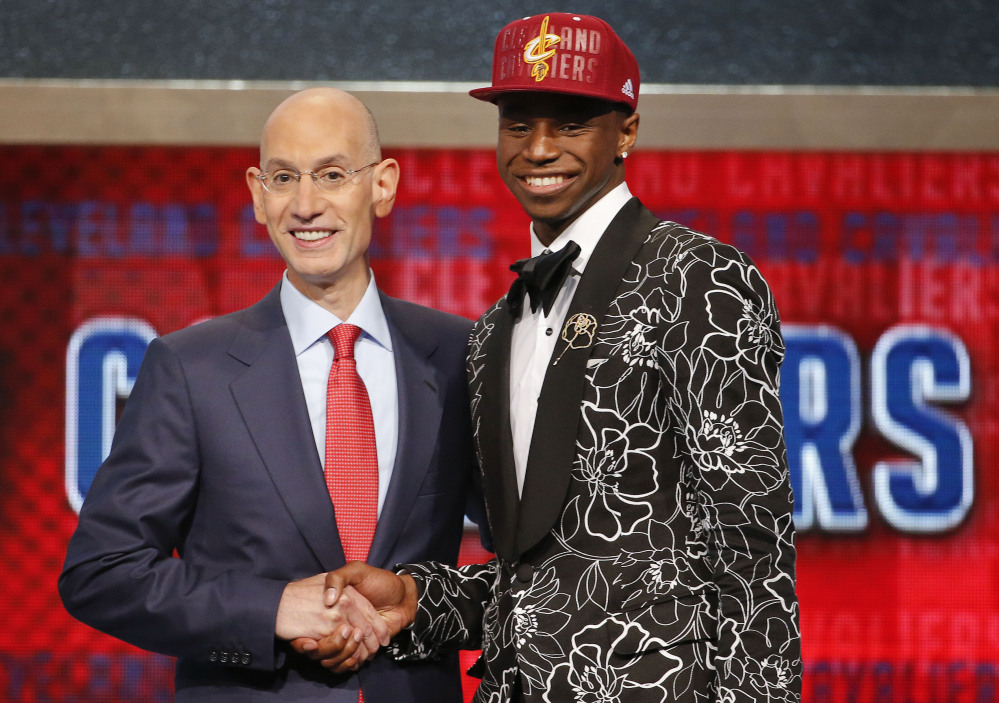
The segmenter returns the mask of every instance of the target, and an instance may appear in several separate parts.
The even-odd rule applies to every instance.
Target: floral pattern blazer
[[[792,503],[778,391],[783,345],[775,303],[758,269],[736,248],[656,217],[634,198],[622,209],[602,237],[579,284],[544,380],[522,496],[517,493],[509,418],[509,362],[513,313],[502,299],[476,323],[468,359],[474,428],[496,556],[491,562],[454,569],[438,564],[405,565],[421,591],[416,623],[392,645],[397,658],[423,658],[454,647],[484,650],[470,673],[483,677],[474,701],[507,702],[518,687],[525,700],[550,702],[719,701],[723,703],[800,700],[801,664],[794,565]]]

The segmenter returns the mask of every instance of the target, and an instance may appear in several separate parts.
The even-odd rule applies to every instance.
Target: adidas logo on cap
[[[622,93],[630,98],[634,99],[634,93],[632,81],[629,77],[622,87],[621,90]]]

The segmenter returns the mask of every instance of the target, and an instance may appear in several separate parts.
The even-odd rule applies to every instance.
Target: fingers
[[[351,586],[345,586],[337,607],[344,607],[345,614],[350,623],[363,631],[365,648],[374,652],[381,646],[388,646],[391,636],[389,627],[380,613],[369,601]]]
[[[374,657],[380,648],[388,644],[393,633],[399,629],[386,619],[385,612],[370,601],[365,593],[356,589],[353,583],[366,583],[372,596],[382,602],[391,603],[398,599],[391,590],[399,581],[395,574],[368,566],[360,561],[347,566],[338,573],[320,574],[287,584],[279,604],[275,630],[277,637],[289,641],[293,651],[320,663],[337,674],[355,670]]]
[[[345,624],[330,634],[318,640],[306,639],[300,639],[290,642],[293,649],[298,653],[317,661],[336,658],[339,662],[359,649],[366,660],[373,657],[378,649],[371,649],[365,645],[364,633],[358,628]],[[346,651],[346,655],[340,655]]]
[[[351,633],[346,633],[349,637],[340,638],[342,642],[342,648],[339,653],[321,660],[320,664],[336,673],[343,673],[356,670],[375,656],[377,649],[369,649],[359,636],[356,629]]]
[[[326,591],[323,602],[341,604],[348,600],[352,603],[358,602],[357,593],[376,610],[379,617],[373,620],[369,611],[365,610],[365,618],[373,628],[376,639],[381,646],[388,645],[389,639],[414,621],[418,602],[418,590],[412,577],[407,574],[399,574],[370,566],[362,562],[351,562],[337,571],[328,573],[325,579]],[[360,620],[351,620],[352,624],[360,626]]]
[[[300,654],[308,656],[319,649],[319,644],[316,640],[308,638],[298,638],[293,640],[289,643],[293,650]]]
[[[324,604],[328,607],[333,607],[337,602],[345,584],[344,576],[338,571],[329,571],[325,577]]]
[[[322,602],[325,585],[325,574],[318,574],[312,577],[288,583],[285,587],[278,606],[275,628],[275,633],[280,639],[291,640],[302,638],[318,639],[333,631],[328,628],[329,616]]]
[[[366,575],[375,570],[362,561],[353,561],[338,569],[327,573],[325,577],[325,585],[324,601],[328,608],[334,606],[346,586],[357,586],[364,581]]]
[[[319,642],[317,650],[309,654],[310,658],[321,660],[321,665],[335,673],[343,673],[356,670],[364,663],[374,657],[374,652],[367,649],[357,631],[345,625],[342,629]]]
[[[279,637],[286,630],[290,633],[286,637],[294,651],[315,661],[334,673],[346,673],[357,669],[375,656],[380,648],[387,645],[398,627],[386,615],[392,604],[399,599],[392,589],[401,583],[395,574],[368,566],[362,562],[354,562],[335,572],[321,574],[292,583],[286,588],[285,612],[299,619],[285,618],[292,621],[287,628],[278,628]],[[380,602],[373,604],[368,598],[373,597]],[[366,592],[354,588],[359,584]],[[279,616],[283,613],[279,605]]]

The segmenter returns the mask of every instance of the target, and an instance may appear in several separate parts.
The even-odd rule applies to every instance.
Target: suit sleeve
[[[446,652],[462,649],[483,649],[483,627],[484,615],[492,599],[493,587],[498,575],[498,562],[495,558],[485,564],[471,564],[457,568],[434,562],[400,565],[396,569],[412,576],[416,583],[419,596],[417,611],[413,626],[393,639],[390,651],[395,658],[402,660],[416,660],[437,657]]]
[[[800,698],[801,665],[795,573],[791,492],[779,395],[779,369],[784,350],[776,308],[768,287],[756,267],[736,250],[715,244],[695,248],[684,261],[678,320],[686,321],[672,330],[681,335],[665,345],[678,351],[672,355],[676,381],[671,404],[687,485],[692,485],[696,496],[695,536],[705,543],[707,564],[717,588],[719,603],[718,647],[716,665],[720,700],[735,702],[766,700],[795,701]]]
[[[77,528],[70,541],[58,587],[65,606],[73,616],[91,626],[141,648],[172,656],[246,668],[273,669],[277,662],[274,631],[277,608],[286,583],[209,565],[191,563],[183,559],[184,540],[194,515],[200,475],[198,433],[189,396],[189,384],[179,359],[162,340],[154,340],[148,349],[132,393],[119,422],[109,456],[99,470],[84,503]]]

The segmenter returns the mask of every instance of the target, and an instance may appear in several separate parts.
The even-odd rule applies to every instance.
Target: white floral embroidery
[[[731,462],[732,457],[745,448],[742,433],[736,422],[731,418],[723,414],[719,415],[713,411],[705,410],[702,416],[702,425],[697,434],[698,444],[697,448],[704,453],[699,456],[695,453],[695,458],[706,469],[710,470],[714,469],[731,470],[740,473],[746,469],[743,465]]]
[[[660,223],[649,235],[595,329],[581,405],[559,411],[579,414],[574,457],[565,494],[540,496],[560,503],[561,514],[548,535],[524,556],[533,569],[499,560],[454,570],[432,563],[411,568],[422,592],[415,628],[395,646],[397,656],[421,657],[457,647],[483,647],[483,678],[474,702],[508,703],[516,681],[532,703],[624,703],[684,699],[716,703],[796,703],[800,698],[801,663],[794,584],[794,550],[790,489],[777,394],[783,347],[776,308],[759,270],[735,249],[671,223]],[[498,377],[485,350],[507,312],[500,303],[481,318],[471,339],[468,365],[474,426],[477,436],[502,430],[484,425],[482,408],[503,394],[484,379]],[[479,459],[494,472],[499,458],[480,454]]]

